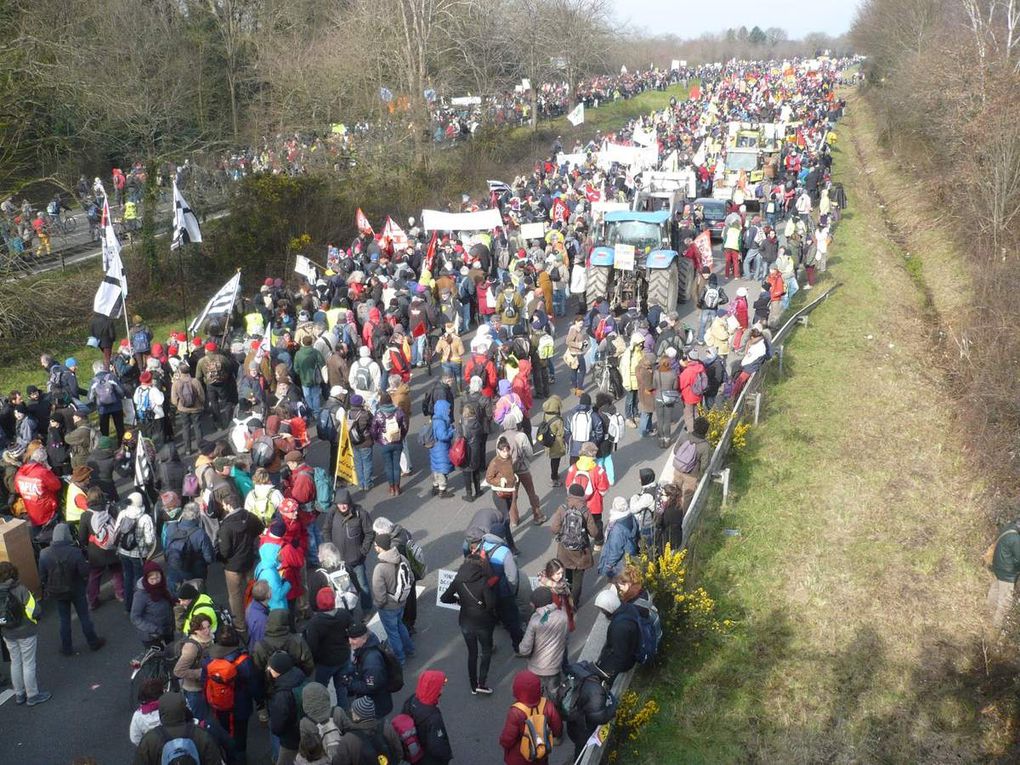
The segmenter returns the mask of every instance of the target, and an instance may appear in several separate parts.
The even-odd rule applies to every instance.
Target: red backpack
[[[405,713],[396,715],[390,723],[397,734],[401,742],[403,753],[403,758],[413,765],[422,761],[425,756],[418,734],[414,719],[409,715]]]
[[[211,709],[217,712],[229,713],[230,717],[230,726],[232,735],[234,722],[233,714],[235,705],[238,673],[238,668],[249,656],[242,651],[237,658],[232,661],[225,658],[219,658],[210,660],[205,668],[204,696]]]

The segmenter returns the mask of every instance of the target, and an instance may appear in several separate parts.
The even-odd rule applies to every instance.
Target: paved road
[[[497,739],[507,707],[512,701],[510,685],[514,673],[527,663],[513,656],[507,633],[497,630],[498,653],[494,656],[489,680],[496,692],[491,698],[471,696],[467,681],[465,651],[458,627],[456,611],[435,607],[435,570],[458,567],[464,530],[475,510],[492,500],[488,492],[475,504],[460,499],[464,480],[458,470],[451,479],[458,498],[444,499],[431,497],[427,455],[412,436],[409,441],[416,470],[399,498],[389,498],[384,486],[377,486],[362,502],[374,516],[384,515],[412,530],[425,547],[431,570],[419,601],[417,656],[408,662],[406,689],[395,696],[398,706],[413,690],[416,675],[425,668],[440,668],[450,676],[442,702],[457,763],[502,763]],[[76,756],[90,755],[103,765],[130,762],[133,749],[126,736],[133,706],[128,702],[128,660],[140,651],[138,641],[120,605],[113,600],[94,613],[98,630],[110,643],[96,655],[85,650],[79,657],[67,658],[60,656],[55,613],[47,612],[41,623],[38,674],[42,688],[53,691],[53,701],[34,709],[4,703],[0,712],[0,762],[63,765]],[[664,455],[655,438],[641,439],[630,429],[615,457],[617,481],[606,501],[638,491],[637,468],[647,465],[660,467]],[[528,520],[515,534],[521,553],[518,563],[524,574],[535,576],[555,553],[555,545],[547,527],[533,527]],[[542,453],[533,460],[533,475],[544,510],[549,514],[563,501],[563,490],[551,488],[547,457]],[[417,371],[412,386],[415,415],[410,433],[417,433],[423,422],[419,403],[432,379]],[[253,724],[249,760],[254,765],[268,762],[267,735]],[[580,650],[594,617],[590,606],[581,609],[570,647],[575,654]],[[557,358],[557,382],[552,391],[564,398],[565,408],[575,405],[565,367]],[[222,575],[217,566],[210,577],[212,593],[224,603]],[[591,570],[586,577],[584,600],[588,601],[602,583]],[[328,458],[322,443],[315,443],[310,450],[312,464],[324,465]],[[686,304],[681,306],[686,322],[696,327],[696,312]],[[557,765],[570,759],[566,746],[551,760]],[[729,294],[750,281],[724,282]],[[562,347],[567,322],[560,321],[558,342]],[[530,590],[522,585],[521,600],[526,603]],[[76,645],[84,645],[79,631],[75,636]],[[721,270],[721,257],[717,255],[717,270]]]

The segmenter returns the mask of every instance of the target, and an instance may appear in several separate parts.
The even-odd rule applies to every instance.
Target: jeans
[[[781,301],[783,311],[785,311],[788,307],[792,298],[799,290],[799,286],[794,275],[785,280],[786,291]]]
[[[392,486],[398,486],[400,481],[401,472],[400,467],[400,459],[403,449],[403,445],[400,441],[396,443],[386,444],[381,446],[383,461],[384,474],[388,483]]]
[[[566,289],[560,288],[553,291],[553,311],[555,316],[561,317],[566,315],[567,297]]]
[[[124,601],[126,610],[130,614],[134,595],[135,585],[142,575],[142,571],[143,563],[142,559],[121,554],[119,556],[123,573],[124,585]]]
[[[201,412],[184,413],[186,412],[178,412],[180,431],[182,440],[182,444],[186,452],[190,453],[196,450],[198,443],[201,439],[200,416]]]
[[[98,567],[94,566],[90,567],[88,581],[86,589],[87,599],[91,607],[98,607],[100,600],[100,588],[103,572],[109,571],[116,597],[122,601],[125,597],[125,590],[121,566],[119,562],[110,565]]]
[[[630,390],[625,392],[625,410],[624,415],[627,420],[633,420],[637,418],[637,408],[638,390]]]
[[[60,624],[59,630],[61,643],[61,650],[68,655],[73,651],[71,625],[71,611],[72,605],[79,618],[83,634],[89,646],[93,647],[98,644],[99,638],[96,633],[90,616],[84,586],[76,585],[70,599],[61,599],[56,601]]]
[[[424,363],[424,354],[427,335],[422,335],[419,337],[415,338],[411,344],[411,362],[412,366],[417,366]]]
[[[652,427],[652,412],[640,412],[639,431],[642,436],[646,436],[651,435]]]
[[[454,362],[443,362],[441,365],[442,372],[444,375],[448,374],[452,376],[454,380],[453,388],[455,393],[459,393],[462,385],[462,365],[460,361]]]
[[[317,421],[318,414],[321,408],[321,395],[322,393],[320,384],[311,386],[301,386],[305,401],[311,413],[313,419]]]
[[[468,669],[469,681],[472,689],[486,685],[491,660],[493,645],[493,635],[495,624],[486,627],[462,625],[460,628],[467,647],[468,657]],[[479,657],[479,647],[482,649]]]
[[[518,651],[520,643],[524,636],[524,631],[521,622],[520,614],[515,597],[512,595],[499,595],[497,610],[500,620],[509,633],[512,641],[514,652]]]
[[[207,707],[203,691],[192,691],[182,690],[182,695],[184,696],[187,707],[191,712],[194,717],[201,721],[206,719]]]
[[[7,637],[3,638],[11,658],[11,682],[17,696],[31,698],[39,695],[39,691],[36,676],[37,635],[26,638],[13,639]]]
[[[463,333],[469,329],[471,325],[471,311],[472,307],[471,303],[466,301],[461,303],[460,308],[460,315],[461,321],[460,332]]]
[[[699,322],[697,338],[699,343],[703,343],[707,326],[713,321],[716,316],[716,309],[701,309],[699,316]]]
[[[749,250],[744,261],[744,269],[745,275],[749,275],[754,280],[760,282],[764,277],[763,259],[761,258],[760,250]]]
[[[345,563],[347,569],[352,578],[352,582],[356,587],[358,591],[362,609],[367,613],[372,607],[372,601],[371,590],[369,585],[364,561],[356,564],[349,563]]]
[[[314,675],[314,681],[323,685],[328,689],[331,679],[336,692],[337,706],[349,712],[349,699],[346,685],[343,681],[344,676],[353,672],[353,665],[349,660],[346,665],[335,667],[316,664]]]
[[[577,359],[578,367],[572,371],[573,387],[580,390],[584,388],[584,380],[586,372],[586,364],[585,359],[580,355]]]
[[[401,665],[405,664],[406,658],[414,655],[415,647],[407,628],[403,621],[404,605],[397,608],[383,608],[378,611],[379,616],[390,646]]]
[[[373,484],[373,454],[371,446],[367,447],[356,447],[353,449],[355,469],[359,488],[367,491],[371,489]]]

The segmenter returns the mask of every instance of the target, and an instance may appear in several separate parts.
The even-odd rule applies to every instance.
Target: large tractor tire
[[[679,296],[682,301],[692,300],[696,300],[697,296],[693,294],[696,283],[694,269],[690,260],[686,258],[679,258],[677,262],[679,265]]]
[[[611,268],[607,266],[590,266],[588,270],[585,296],[589,306],[593,300],[607,298],[609,289],[609,283]]]
[[[647,276],[648,287],[647,302],[648,308],[657,305],[665,312],[676,311],[679,298],[679,270],[676,262],[672,262],[667,268],[650,270]]]

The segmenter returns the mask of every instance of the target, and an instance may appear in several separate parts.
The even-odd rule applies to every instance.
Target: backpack
[[[148,353],[150,349],[149,337],[144,329],[139,329],[134,332],[131,337],[131,345],[133,353]]]
[[[408,561],[402,558],[395,566],[396,574],[395,591],[391,593],[395,600],[401,603],[406,602],[414,585],[415,579],[413,571]]]
[[[427,560],[423,549],[420,543],[412,537],[410,533],[398,526],[391,533],[396,537],[399,531],[405,532],[401,536],[406,535],[406,541],[399,543],[399,546],[405,548],[399,551],[403,554],[411,568],[416,580],[420,580],[424,578],[428,570]]]
[[[561,281],[562,277],[561,269],[558,265],[554,265],[550,271],[549,274],[551,281],[556,282]]]
[[[607,431],[610,441],[616,444],[620,444],[622,440],[626,427],[626,422],[623,416],[618,413],[612,413],[607,415],[608,421],[608,426]]]
[[[354,378],[354,386],[357,390],[368,391],[372,389],[372,377],[369,364],[365,363],[364,364],[359,361],[356,366]]]
[[[117,538],[119,548],[126,551],[134,551],[138,546],[138,534],[137,529],[139,518],[128,519],[129,525],[122,529],[118,523]]]
[[[136,416],[139,420],[146,421],[154,419],[154,410],[151,402],[150,393],[151,387],[149,390],[139,389],[141,393],[140,403],[134,407]]]
[[[262,435],[255,439],[251,448],[251,453],[252,463],[254,467],[268,467],[273,461],[276,451],[275,445],[271,437],[267,435]]]
[[[315,722],[316,732],[319,738],[321,744],[328,757],[332,757],[333,753],[339,745],[342,734],[338,726],[331,716],[323,723]]]
[[[25,616],[25,610],[24,605],[15,593],[14,594],[13,588],[9,588],[0,599],[0,628],[9,629],[20,626]]]
[[[332,481],[324,468],[320,467],[314,467],[313,472],[313,481],[316,493],[315,504],[317,509],[321,512],[326,512],[331,507],[334,493]]]
[[[448,456],[452,464],[456,467],[464,467],[468,458],[467,441],[462,435],[456,434],[448,451]]]
[[[383,439],[385,443],[389,444],[401,441],[401,429],[396,414],[396,409],[395,411],[385,415],[383,431]],[[431,432],[431,426],[427,429]]]
[[[98,404],[103,407],[114,406],[120,401],[120,396],[117,390],[117,386],[111,376],[107,374],[96,387],[96,399]]]
[[[426,392],[422,402],[422,414],[430,418],[434,412],[435,394],[435,387]]]
[[[73,592],[76,579],[73,561],[57,559],[53,569],[48,577],[45,589],[45,596],[54,599],[61,599],[70,598]]]
[[[336,407],[322,407],[319,412],[316,423],[318,438],[325,440],[332,441],[336,440],[338,432],[335,416],[339,403]]]
[[[346,609],[343,595],[353,591],[350,575],[347,571],[345,567],[341,567],[331,572],[328,572],[322,568],[316,570],[322,574],[328,585],[334,594],[334,600],[335,608],[341,608]]]
[[[542,696],[537,707],[531,708],[520,702],[516,702],[513,706],[525,714],[520,743],[520,752],[524,760],[528,762],[536,762],[547,758],[552,749],[552,738],[547,719],[543,713],[546,699]]]
[[[425,752],[420,741],[414,719],[409,714],[403,713],[395,716],[391,721],[391,725],[401,741],[402,753],[405,760],[413,765],[424,759]]]
[[[395,693],[400,691],[404,687],[403,668],[387,642],[383,641],[376,647],[383,656],[386,668],[387,680],[386,692],[390,693]]]
[[[700,396],[704,394],[708,387],[708,378],[704,371],[697,373],[691,385],[691,389],[694,394]]]
[[[597,681],[597,677],[584,669],[582,665],[570,663],[564,673],[563,694],[562,699],[559,705],[564,718],[572,717],[577,706],[581,691],[585,683],[591,681]],[[611,692],[606,691],[606,706],[611,707],[615,705],[615,700]]]
[[[196,401],[196,396],[191,377],[183,379],[178,392],[178,401],[181,407],[190,408],[195,407]]]
[[[594,494],[593,484],[589,475],[584,472],[576,472],[573,479],[568,483],[566,487],[568,490],[571,485],[576,484],[583,485],[585,492],[584,498],[587,500]]]
[[[681,473],[692,474],[699,468],[700,460],[696,446],[691,440],[687,440],[676,448],[673,458],[673,468]]]
[[[710,286],[706,290],[703,300],[704,309],[714,309],[718,307],[720,297],[719,288]]]
[[[227,372],[225,360],[223,356],[217,353],[215,353],[205,356],[206,362],[204,373],[206,382],[210,384],[221,384],[227,381]]]
[[[551,425],[553,421],[563,418],[555,415],[553,418],[544,420],[539,426],[536,432],[535,440],[541,445],[547,448],[551,448],[556,442],[556,437],[552,430]]]
[[[550,359],[554,355],[555,349],[555,342],[552,336],[547,332],[543,332],[538,342],[537,352],[540,359]]]
[[[361,424],[364,418],[361,413],[353,422],[352,422],[349,435],[352,446],[361,446],[368,438],[368,430],[362,428]]]
[[[164,741],[161,752],[160,765],[200,765],[201,761],[197,746],[192,738],[194,726],[192,722],[187,722],[185,728],[185,733],[183,737],[171,739],[165,729],[161,725],[159,729]]]
[[[501,312],[505,318],[514,319],[518,318],[518,311],[514,303],[514,294],[507,298],[507,292],[504,292],[501,298],[502,307]]]
[[[662,639],[662,630],[661,621],[657,610],[650,600],[640,598],[632,602],[624,605],[616,612],[622,619],[634,622],[639,628],[640,638],[636,647],[634,658],[638,664],[647,664],[656,654]],[[648,617],[641,615],[638,606],[647,609]]]
[[[595,329],[594,336],[597,341],[601,342],[606,336],[610,327],[611,319],[607,316],[601,317]]]
[[[178,524],[167,539],[165,551],[167,562],[171,568],[181,571],[189,572],[193,571],[202,553],[191,542],[191,538],[197,527],[183,528]]]
[[[385,740],[379,732],[375,730],[370,731],[366,730],[353,729],[349,731],[359,739],[361,755],[358,765],[390,765],[389,752]]]
[[[580,552],[586,549],[590,541],[585,522],[584,512],[582,508],[575,507],[568,504],[564,506],[564,511],[562,523],[558,537],[558,541],[565,549],[575,552]]]
[[[193,468],[188,468],[183,480],[182,487],[182,497],[196,497],[200,492],[200,485],[196,474]]]
[[[571,421],[571,432],[572,440],[579,443],[583,443],[589,440],[592,432],[591,419],[592,413],[588,410],[576,412]],[[583,427],[578,427],[578,416],[583,418],[582,423]]]
[[[210,660],[205,668],[204,696],[211,709],[217,712],[233,713],[235,705],[236,693],[238,681],[238,668],[248,657],[243,651],[236,659],[218,658]]]
[[[419,445],[426,449],[431,449],[437,442],[437,441],[434,435],[432,423],[430,421],[425,423],[421,430],[419,431],[418,438]]]

